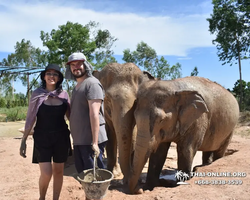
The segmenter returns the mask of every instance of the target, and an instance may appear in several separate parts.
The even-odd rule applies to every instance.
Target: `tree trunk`
[[[28,104],[30,100],[30,96],[29,85],[29,73],[27,73],[27,90],[28,102]]]
[[[238,59],[239,67],[240,81],[240,94],[239,107],[241,112],[242,110],[242,101],[243,97],[242,84],[242,80],[241,65],[241,56],[240,52],[241,52],[239,41],[237,38],[238,37],[236,37],[238,52]]]
[[[242,107],[243,92],[242,89],[242,80],[241,65],[241,59],[239,54],[238,59],[239,67],[240,81],[240,100],[239,104],[240,110],[241,112],[243,108]]]

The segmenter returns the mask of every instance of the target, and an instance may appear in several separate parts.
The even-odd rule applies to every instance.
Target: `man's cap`
[[[83,53],[79,52],[75,52],[77,53],[72,53],[68,58],[68,62],[65,64],[68,65],[70,64],[70,62],[77,61],[85,61],[86,59],[86,57]]]

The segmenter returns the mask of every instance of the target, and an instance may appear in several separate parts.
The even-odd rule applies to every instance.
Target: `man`
[[[75,166],[78,173],[80,173],[84,170],[93,168],[93,155],[97,156],[97,163],[99,168],[104,168],[103,159],[102,161],[105,146],[107,141],[107,136],[105,128],[104,112],[103,105],[104,95],[104,91],[102,86],[98,79],[92,76],[92,68],[91,64],[87,61],[85,55],[82,53],[79,52],[71,54],[68,58],[67,67],[65,78],[68,79],[73,79],[77,81],[77,85],[75,87],[72,92],[71,103],[70,128],[73,140],[75,161]]]

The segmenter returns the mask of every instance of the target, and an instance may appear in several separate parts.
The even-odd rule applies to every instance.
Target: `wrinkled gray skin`
[[[122,170],[124,177],[123,181],[126,185],[131,167],[131,163],[132,155],[134,148],[136,130],[135,123],[134,113],[138,88],[141,83],[150,79],[155,79],[147,72],[142,72],[135,64],[131,63],[120,64],[118,63],[111,63],[106,66],[100,71],[94,71],[93,74],[96,78],[98,78],[103,86],[105,91],[104,108],[104,112],[106,123],[106,128],[108,136],[108,142],[106,147],[107,155],[107,169],[113,172],[114,176],[116,177],[120,175]],[[117,145],[119,152],[119,163],[118,158]]]
[[[150,190],[159,185],[159,177],[168,152],[171,141],[177,143],[178,165],[178,169],[189,174],[191,171],[192,162],[197,150],[203,151],[202,161],[203,165],[209,164],[217,159],[223,157],[230,141],[239,116],[239,111],[238,104],[233,95],[220,85],[204,78],[198,77],[187,77],[168,81],[150,81],[142,84],[139,89],[135,113],[135,117],[138,131],[136,141],[133,164],[129,181],[129,188],[131,193],[141,193],[142,191],[137,185],[140,176],[143,168],[149,157],[149,166],[145,188]]]

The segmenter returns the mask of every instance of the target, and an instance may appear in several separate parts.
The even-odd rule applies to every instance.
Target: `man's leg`
[[[75,167],[77,172],[80,173],[84,170],[84,163],[81,153],[81,147],[83,146],[79,145],[75,145],[74,148],[74,155]]]

